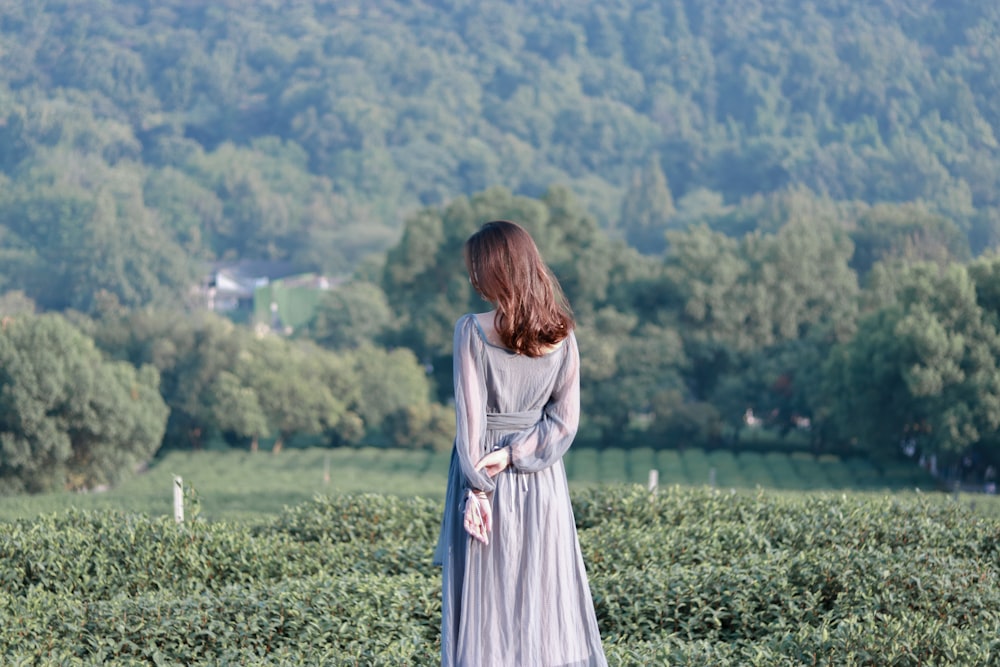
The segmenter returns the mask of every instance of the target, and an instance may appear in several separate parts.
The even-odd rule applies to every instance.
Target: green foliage
[[[94,175],[106,170],[134,173],[144,199],[128,198],[129,220],[143,219],[138,239],[120,238],[145,250],[94,272],[124,304],[158,297],[159,285],[181,294],[166,248],[177,245],[196,258],[276,257],[291,260],[304,269],[346,273],[367,254],[387,248],[406,212],[498,185],[518,193],[543,193],[553,182],[568,185],[605,227],[650,232],[656,244],[669,199],[651,167],[647,169],[647,196],[637,208],[631,178],[646,165],[657,165],[678,202],[695,192],[718,192],[729,202],[800,185],[842,201],[927,202],[928,208],[975,232],[977,248],[990,241],[989,211],[998,207],[996,82],[998,17],[987,0],[899,7],[888,0],[859,5],[838,1],[804,9],[793,0],[735,9],[724,0],[555,7],[541,0],[518,7],[496,0],[460,7],[381,0],[350,8],[309,0],[290,10],[270,2],[192,8],[185,0],[165,0],[153,12],[138,0],[110,4],[91,0],[69,4],[52,1],[0,8],[5,46],[0,64],[0,173],[30,200],[62,200],[37,173],[38,164],[58,165],[60,183],[82,187],[95,204]],[[35,250],[55,255],[67,239],[49,235]],[[138,281],[113,274],[123,264],[144,276]],[[114,228],[107,202],[95,223]],[[86,273],[82,258],[74,257],[65,270]],[[78,306],[90,302],[87,294],[70,294]],[[91,221],[70,216],[62,221],[85,226]],[[64,303],[51,291],[38,301]],[[145,244],[156,236],[161,253]],[[19,273],[4,265],[4,279]]]
[[[119,482],[153,457],[163,435],[168,410],[158,392],[160,376],[154,367],[145,365],[137,370],[127,363],[106,361],[92,341],[58,315],[26,316],[4,319],[0,332],[0,490],[5,493],[62,489],[85,489]]]
[[[110,166],[95,157],[57,151],[40,157],[0,198],[0,227],[12,235],[9,242],[18,252],[3,270],[12,286],[22,290],[43,308],[57,310],[73,308],[90,313],[99,309],[101,295],[125,306],[177,304],[194,278],[194,267],[144,203],[135,164]]]
[[[279,452],[290,437],[305,435],[324,436],[338,444],[357,442],[366,427],[376,429],[385,413],[407,404],[427,402],[427,383],[417,362],[404,350],[388,353],[377,348],[339,353],[323,349],[307,340],[291,340],[270,336],[259,338],[247,329],[210,313],[181,317],[167,312],[140,311],[88,323],[102,348],[135,364],[155,365],[163,377],[162,396],[171,409],[166,446],[200,448],[206,439],[224,434],[249,443],[254,450],[262,437],[275,436],[274,448]],[[386,398],[385,404],[366,400],[365,390],[379,390]]]
[[[399,650],[400,645],[433,641],[429,617],[437,605],[437,585],[427,574],[413,572],[430,559],[426,547],[416,546],[387,553],[381,544],[369,546],[367,556],[358,553],[359,540],[350,540],[350,550],[285,537],[279,530],[259,533],[222,524],[187,524],[181,529],[168,520],[154,521],[119,515],[73,515],[13,531],[12,543],[33,549],[30,553],[15,546],[6,554],[12,567],[4,569],[2,603],[5,613],[16,614],[25,621],[9,629],[18,646],[3,645],[7,657],[51,656],[50,650],[88,660],[138,661],[142,664],[191,664],[263,658],[273,652],[292,656],[313,644],[330,656],[363,656]],[[62,625],[74,640],[53,645],[55,626]],[[412,565],[399,573],[400,555]],[[50,543],[39,531],[61,538]],[[142,548],[144,543],[157,544],[153,549]],[[358,568],[351,572],[355,557]]]
[[[686,367],[687,361],[681,337],[675,329],[648,324],[638,325],[637,318],[625,315],[609,307],[597,312],[593,326],[580,326],[578,333],[581,349],[582,420],[583,440],[587,441],[588,430],[596,429],[599,435],[594,438],[605,443],[632,443],[631,438],[641,441],[647,438],[658,438],[658,433],[646,434],[630,427],[636,415],[660,414],[652,411],[663,407],[664,397],[679,395],[683,382],[680,371]]]
[[[356,381],[348,362],[307,344],[297,345],[275,337],[253,339],[238,356],[236,374],[255,394],[263,417],[271,430],[277,437],[272,449],[276,453],[280,452],[285,442],[295,435],[318,435],[337,429],[348,443],[360,436],[358,420],[348,409],[356,390]]]
[[[853,248],[846,236],[832,224],[823,225],[797,217],[791,217],[773,234],[750,233],[736,240],[703,227],[669,233],[670,248],[666,261],[665,292],[677,298],[677,316],[690,330],[692,340],[720,343],[737,350],[752,350],[803,337],[813,328],[827,328],[848,331],[856,309],[857,281],[848,264]]]
[[[857,317],[859,292],[856,275],[849,265],[853,249],[835,206],[802,190],[748,204],[774,232],[754,231],[732,236],[702,225],[666,232],[670,243],[664,262],[663,277],[656,280],[661,300],[656,317],[681,333],[685,362],[674,369],[684,380],[671,394],[658,396],[654,422],[657,429],[678,438],[685,434],[705,444],[719,441],[721,424],[738,429],[746,409],[769,417],[772,425],[787,433],[794,421],[815,416],[823,405],[815,390],[822,378],[820,363],[834,343],[852,338]],[[741,229],[740,223],[724,216],[712,222],[730,232]],[[813,439],[818,446],[828,439],[817,430]]]
[[[860,276],[866,276],[877,261],[899,258],[908,262],[935,261],[942,264],[969,259],[968,241],[954,222],[921,206],[893,206],[882,204],[865,211],[858,220],[857,227],[851,234],[856,249],[850,263]]]
[[[408,406],[418,406],[429,402],[430,388],[424,369],[408,349],[397,349],[389,351],[371,346],[356,349],[352,355],[360,394],[356,400],[356,409],[371,428],[381,424],[387,414]]]
[[[659,443],[689,443],[697,445],[716,446],[721,442],[723,421],[721,414],[712,404],[702,401],[685,401],[679,391],[659,393],[654,399],[652,406],[654,419],[649,429],[649,435]]]
[[[190,316],[181,316],[175,313],[143,310],[116,316],[107,316],[90,324],[97,344],[109,354],[137,365],[150,364],[157,368],[162,378],[161,391],[170,413],[164,445],[200,448],[204,438],[210,434],[220,411],[228,413],[227,419],[250,420],[251,424],[260,422],[260,417],[254,415],[253,397],[241,394],[233,377],[240,352],[250,345],[251,332],[219,317],[206,313]],[[221,408],[222,400],[233,402]],[[246,386],[240,378],[239,389]]]
[[[157,367],[170,413],[166,444],[198,446],[221,433],[234,444],[307,434],[336,443],[355,443],[364,435],[420,447],[445,447],[443,410],[426,402],[415,364],[429,368],[434,398],[447,402],[452,324],[464,312],[483,309],[461,269],[460,244],[485,218],[521,220],[535,236],[574,304],[584,356],[582,439],[607,445],[640,442],[645,435],[725,441],[748,406],[784,431],[792,418],[811,419],[816,450],[841,448],[859,433],[843,405],[823,397],[823,384],[850,395],[839,369],[820,363],[855,334],[859,307],[917,347],[921,361],[903,369],[911,428],[937,413],[931,446],[954,454],[975,450],[997,459],[987,342],[957,354],[965,330],[914,308],[898,317],[887,266],[929,260],[943,266],[991,249],[1000,237],[997,142],[1000,17],[987,0],[954,3],[830,2],[804,8],[792,0],[737,7],[724,0],[559,5],[533,0],[520,7],[494,0],[461,7],[380,0],[349,8],[307,0],[290,9],[270,1],[195,8],[185,1],[45,2],[0,7],[0,275],[0,313],[74,309],[102,319],[90,331],[109,355]],[[206,260],[275,258],[340,279],[362,264],[362,279],[331,292],[304,336],[339,352],[369,343],[408,347],[416,357],[367,363],[302,347],[251,343],[246,331],[178,313]],[[896,342],[868,321],[865,331],[887,347],[857,352],[858,359],[895,358]],[[866,427],[859,446],[882,450],[898,436]],[[364,397],[385,390],[385,405]],[[642,256],[613,234],[655,256]]]
[[[424,405],[412,405],[401,408],[387,415],[383,427],[384,432],[392,446],[410,449],[426,449],[437,452],[450,453],[453,446],[455,431],[455,414],[454,409],[435,403],[428,403]]]
[[[980,594],[979,576],[995,577],[995,526],[984,525],[969,515],[930,502],[814,496],[779,502],[763,494],[755,496],[667,491],[652,502],[638,491],[609,504],[599,491],[576,495],[576,516],[602,623],[629,619],[610,632],[649,641],[664,635],[687,641],[709,639],[712,643],[748,652],[741,657],[728,656],[732,664],[792,664],[822,654],[829,664],[845,664],[852,653],[873,651],[885,661],[897,652],[949,663],[956,648],[973,664],[982,664],[996,647],[987,637],[1000,620]],[[955,629],[942,646],[933,639],[943,626]],[[762,661],[750,663],[750,651],[765,650]],[[880,619],[886,627],[873,633],[872,619]]]
[[[21,291],[15,290],[0,294],[0,317],[8,317],[20,315],[31,315],[35,313],[36,304]]]
[[[635,174],[623,199],[619,222],[630,245],[647,254],[656,254],[662,252],[666,243],[665,235],[669,220],[675,213],[673,198],[658,159],[653,158],[649,160],[642,170]]]
[[[998,657],[1000,527],[996,519],[977,516],[944,498],[811,495],[735,494],[665,487],[653,498],[643,489],[620,487],[574,493],[574,510],[608,660],[629,664],[741,665],[858,664],[992,664]],[[72,512],[0,525],[0,610],[9,621],[0,630],[0,653],[10,665],[55,660],[85,664],[235,664],[430,665],[439,662],[440,577],[430,562],[442,508],[438,501],[359,495],[315,498],[267,521],[229,524],[195,521],[179,526],[168,520],[114,512]]]
[[[256,451],[259,447],[260,438],[271,436],[270,427],[255,388],[247,385],[238,375],[228,371],[221,371],[210,387],[212,397],[210,419],[222,433],[230,433],[242,438],[249,438],[251,442],[251,451]]]
[[[907,443],[928,454],[936,454],[951,462],[973,444],[989,450],[988,457],[995,457],[994,434],[1000,424],[1000,372],[996,363],[1000,350],[996,318],[977,303],[977,288],[965,267],[955,264],[942,268],[932,264],[916,264],[895,268],[880,266],[873,273],[874,290],[887,304],[861,320],[857,336],[834,349],[824,374],[829,383],[826,391],[836,425],[843,435],[857,437],[873,451],[888,456]],[[989,294],[988,265],[981,262],[978,275],[983,276],[983,294]]]
[[[390,324],[391,314],[386,295],[376,284],[358,281],[350,283],[324,293],[312,320],[308,325],[304,335],[325,347],[336,349],[360,347],[365,343],[377,341]]]

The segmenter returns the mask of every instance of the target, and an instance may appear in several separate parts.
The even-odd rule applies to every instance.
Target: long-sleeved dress
[[[474,314],[458,319],[454,339],[454,371],[457,430],[450,466],[445,508],[435,562],[443,567],[442,634],[442,667],[601,667],[607,666],[577,535],[562,457],[573,441],[579,422],[579,353],[573,333],[558,348],[539,358],[518,355],[489,342]],[[493,527],[488,546],[472,539],[463,527],[465,497],[469,488],[488,491],[493,505]],[[493,479],[474,467],[480,458],[498,446],[511,446],[512,466]]]

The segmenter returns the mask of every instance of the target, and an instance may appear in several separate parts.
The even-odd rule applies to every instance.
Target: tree
[[[210,257],[216,250],[210,245],[211,237],[210,232],[220,226],[223,213],[223,205],[218,196],[193,177],[172,167],[149,171],[144,182],[143,196],[147,205],[155,210],[159,223],[168,230],[186,252],[199,256]]]
[[[25,114],[22,109],[8,114],[0,125],[0,172],[11,172],[23,160],[30,155],[30,148],[25,135]]]
[[[978,255],[984,252],[994,252],[1000,249],[1000,207],[993,206],[981,209],[976,215],[972,221],[969,233],[969,243],[973,254]]]
[[[858,287],[854,272],[847,266],[853,247],[843,230],[834,223],[791,217],[775,234],[748,233],[738,240],[701,226],[667,233],[670,244],[661,285],[664,302],[661,317],[683,334],[688,363],[684,377],[694,400],[720,400],[724,418],[736,424],[745,409],[769,401],[764,380],[747,384],[742,377],[768,349],[808,338],[821,348],[851,336],[856,318]],[[782,372],[793,373],[791,366]]]
[[[355,21],[318,0],[303,0],[291,13],[279,4],[219,5],[203,11],[182,0],[164,0],[154,13],[137,0],[114,3],[51,3],[1,9],[7,32],[0,78],[0,170],[18,180],[34,154],[57,147],[85,153],[113,165],[124,162],[180,170],[227,204],[226,221],[207,218],[201,231],[206,255],[276,253],[312,267],[330,263],[348,271],[357,251],[389,247],[406,212],[495,185],[537,195],[555,181],[571,187],[603,224],[611,224],[633,172],[655,153],[676,196],[711,187],[730,201],[800,183],[841,200],[910,201],[920,198],[958,220],[997,203],[997,104],[1000,20],[988,2],[912,3],[752,3],[627,0],[605,7],[528,2],[525,12],[497,0],[442,6],[432,22],[410,2],[373,0],[356,9]],[[241,160],[223,182],[197,168],[200,154]],[[186,225],[175,197],[150,197],[165,203],[164,220]],[[291,193],[287,175],[294,171],[300,195]],[[295,245],[306,238],[325,252]]]
[[[900,258],[910,262],[935,261],[943,263],[966,260],[969,256],[969,242],[954,222],[918,204],[897,205],[878,204],[863,212],[851,234],[856,249],[851,260],[851,266],[863,279],[879,259]]]
[[[178,302],[194,280],[194,268],[144,204],[139,179],[127,168],[110,169],[92,158],[57,153],[35,168],[30,179],[23,179],[0,198],[0,225],[16,235],[19,245],[27,250],[12,286],[20,289],[44,308],[54,310],[75,309],[87,312],[95,308],[97,295],[102,292],[112,296],[125,306],[134,307]],[[69,182],[76,169],[87,170],[87,184]]]
[[[622,202],[619,223],[629,244],[645,254],[659,254],[664,250],[666,243],[665,233],[670,219],[676,212],[672,195],[658,158],[655,154],[649,158],[645,166],[634,175]]]
[[[376,343],[391,321],[391,312],[386,295],[378,286],[368,282],[357,281],[343,285],[324,294],[311,321],[302,335],[325,347],[335,349],[354,349],[366,343]]]
[[[684,448],[690,446],[717,446],[722,438],[723,417],[715,405],[704,401],[685,400],[682,391],[673,390],[661,392],[654,396],[652,402],[654,417],[648,429],[648,438],[655,446]]]
[[[453,445],[455,430],[455,410],[434,402],[421,405],[409,405],[388,415],[382,428],[392,446],[411,449],[424,449],[441,453],[448,453]]]
[[[948,463],[976,446],[996,452],[996,432],[1000,426],[1000,339],[996,318],[978,305],[976,288],[965,266],[954,264],[943,267],[924,263],[899,266],[873,275],[873,280],[893,282],[880,292],[887,297],[885,305],[861,319],[856,337],[836,347],[824,367],[825,394],[832,422],[842,438],[857,442],[862,449],[883,457],[897,455],[902,445],[909,444]]]
[[[1000,324],[1000,255],[994,252],[978,258],[967,265],[968,272],[975,285],[977,302],[991,321]]]
[[[0,488],[6,493],[34,492],[67,489],[77,490],[116,484],[149,460],[161,445],[168,409],[158,392],[159,374],[149,364],[137,369],[126,363],[106,361],[91,340],[58,315],[9,317],[0,326]]]
[[[338,429],[347,441],[360,436],[361,419],[349,410],[357,384],[351,369],[344,361],[311,345],[287,341],[274,337],[253,340],[244,353],[239,356],[237,374],[255,393],[270,432],[276,436],[272,451],[277,455],[292,437],[298,435],[318,436]]]
[[[430,403],[431,385],[424,368],[409,349],[399,348],[389,351],[366,343],[349,354],[357,384],[355,398],[350,404],[351,409],[361,417],[367,430],[374,432],[380,430],[389,415],[409,408],[424,409]]]
[[[238,398],[237,388],[231,384],[218,385],[219,379],[226,372],[233,373],[252,338],[250,331],[214,314],[205,313],[182,316],[166,311],[143,310],[108,316],[87,325],[99,347],[116,358],[127,361],[135,366],[150,364],[160,372],[162,397],[171,409],[164,442],[165,446],[199,449],[207,438],[227,429],[216,420],[220,416],[219,399],[225,397]],[[241,435],[252,437],[252,432],[230,425]],[[235,414],[226,414],[226,419],[233,419],[246,408],[241,407]],[[216,397],[216,391],[222,391],[221,397]]]
[[[709,403],[718,411],[720,423],[725,423],[737,439],[745,424],[746,411],[750,410],[766,426],[785,437],[795,428],[807,430],[815,451],[833,443],[824,442],[822,429],[815,427],[823,415],[823,402],[819,388],[822,382],[823,361],[827,358],[837,339],[828,331],[816,330],[799,339],[784,341],[750,353],[737,356],[732,363],[719,377],[710,396]]]
[[[754,350],[782,341],[799,339],[811,328],[828,325],[847,333],[853,320],[858,287],[855,275],[847,263],[853,248],[845,234],[835,226],[815,224],[805,220],[790,220],[775,234],[750,233],[738,240],[711,231],[703,226],[669,233],[670,251],[666,259],[664,292],[671,296],[689,338],[700,343],[720,343],[738,350]]]
[[[640,324],[638,316],[607,306],[596,312],[593,324],[578,326],[577,335],[581,350],[581,393],[583,425],[580,429],[585,436],[609,446],[623,446],[643,428],[632,423],[654,416],[654,405],[662,393],[683,389],[682,371],[686,364],[681,336],[674,330],[650,324]]]
[[[210,388],[212,415],[215,424],[222,433],[230,433],[240,438],[250,440],[250,452],[258,452],[260,438],[270,436],[269,425],[254,388],[247,386],[236,374],[226,371],[221,371]]]
[[[15,291],[0,293],[0,317],[9,317],[19,315],[30,315],[35,313],[35,303],[22,292],[23,291]]]

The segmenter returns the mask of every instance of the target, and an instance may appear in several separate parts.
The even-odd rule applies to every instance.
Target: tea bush
[[[606,651],[611,665],[904,665],[1000,665],[1000,522],[940,496],[791,495],[668,488],[653,497],[637,486],[575,491],[574,508]],[[162,665],[433,665],[439,663],[440,573],[430,562],[440,518],[440,501],[369,494],[317,498],[255,523],[220,523],[197,520],[184,523],[113,511],[73,511],[0,525],[0,662],[6,665]]]

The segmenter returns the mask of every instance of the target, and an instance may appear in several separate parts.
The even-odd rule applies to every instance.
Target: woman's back
[[[486,409],[488,413],[514,413],[542,409],[552,394],[560,372],[565,366],[566,342],[553,346],[543,356],[531,357],[514,353],[504,347],[492,337],[488,322],[484,327],[484,319],[493,317],[491,313],[476,315],[467,315],[468,323],[459,322],[459,326],[469,326],[481,345],[487,395]]]

